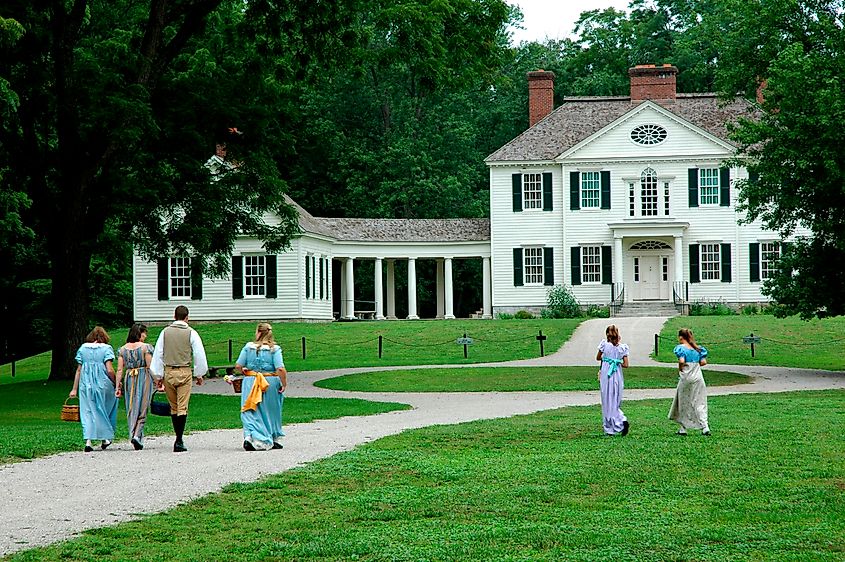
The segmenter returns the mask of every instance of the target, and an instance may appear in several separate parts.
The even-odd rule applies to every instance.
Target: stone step
[[[614,316],[621,317],[677,316],[679,312],[673,304],[665,301],[651,302],[635,302],[627,302],[621,307]]]

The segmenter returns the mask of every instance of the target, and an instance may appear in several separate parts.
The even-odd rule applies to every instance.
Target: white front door
[[[660,256],[643,256],[639,258],[640,262],[640,287],[639,295],[641,300],[656,300],[661,298],[662,273],[660,260]]]

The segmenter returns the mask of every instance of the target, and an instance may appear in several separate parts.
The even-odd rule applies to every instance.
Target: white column
[[[395,260],[391,259],[387,259],[387,271],[386,275],[387,291],[386,299],[387,313],[387,319],[394,320],[396,319],[395,304]]]
[[[487,319],[492,319],[491,290],[491,262],[489,257],[482,257],[483,267],[483,303],[482,318]]]
[[[383,312],[383,299],[382,270],[382,258],[375,258],[374,281],[375,319],[378,320],[384,320],[385,318]]]
[[[346,259],[345,266],[346,270],[345,283],[346,290],[344,299],[346,304],[345,317],[347,319],[355,319],[354,308],[354,257],[350,257]]]
[[[453,287],[452,264],[452,258],[445,258],[444,263],[445,295],[445,319],[454,319],[455,317],[453,310],[453,298],[454,292]]]
[[[346,268],[345,261],[342,261],[340,269],[340,302],[339,319],[346,318],[346,281],[345,283],[346,275]]]
[[[625,280],[623,276],[623,246],[621,237],[614,238],[614,283],[624,283]]]
[[[408,314],[407,319],[412,320],[419,319],[417,312],[416,275],[415,262],[415,258],[408,258],[408,273],[407,277],[408,293]]]
[[[436,259],[436,297],[437,301],[436,308],[436,319],[443,319],[445,314],[444,295],[444,264],[443,259]]]
[[[683,236],[674,236],[674,282],[680,282],[684,281],[683,272]]]

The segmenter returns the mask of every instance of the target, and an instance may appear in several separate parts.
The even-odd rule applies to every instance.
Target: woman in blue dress
[[[701,429],[703,435],[707,436],[711,434],[708,421],[708,414],[706,388],[701,367],[707,364],[706,358],[708,354],[706,349],[696,344],[693,334],[689,329],[680,329],[678,335],[679,345],[675,346],[674,353],[678,357],[679,379],[675,396],[668,417],[680,425],[677,435],[687,436],[687,429]]]
[[[69,394],[71,398],[79,396],[80,408],[80,415],[85,443],[84,452],[93,452],[92,440],[101,440],[101,447],[104,451],[111,443],[115,435],[118,401],[115,392],[115,372],[112,364],[115,357],[114,350],[109,344],[109,336],[102,327],[96,326],[88,335],[76,355],[77,368],[72,389]]]
[[[241,351],[236,362],[236,370],[243,373],[241,415],[244,431],[243,448],[248,451],[275,449],[282,449],[281,439],[284,434],[282,430],[282,408],[285,390],[287,385],[287,374],[283,361],[281,348],[275,344],[270,323],[258,323],[254,341],[247,343]]]
[[[147,336],[147,326],[141,323],[136,323],[130,328],[127,338],[127,343],[118,350],[118,359],[116,393],[117,398],[124,396],[130,440],[135,450],[143,450],[144,442],[144,429],[146,418],[154,392],[155,385],[149,368],[152,360],[153,346],[144,342]],[[126,376],[124,381],[124,371]]]

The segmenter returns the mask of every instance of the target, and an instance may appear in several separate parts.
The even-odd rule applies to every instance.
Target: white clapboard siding
[[[298,319],[331,320],[331,299],[305,308],[304,303],[304,258],[300,257],[304,242],[310,237],[304,236],[293,241],[288,251],[277,255],[277,298],[256,297],[232,298],[232,284],[231,277],[220,279],[203,278],[203,298],[198,300],[169,298],[160,302],[157,298],[157,262],[148,262],[137,256],[133,256],[134,272],[134,316],[136,320],[150,322],[163,322],[172,320],[174,308],[182,303],[190,309],[190,319],[205,321],[230,320],[256,321],[261,320]],[[266,254],[259,240],[243,238],[235,243],[234,255]],[[324,251],[329,247],[327,242],[315,241],[317,247]]]
[[[561,252],[563,241],[562,215],[565,201],[560,166],[550,164],[545,166],[514,167],[510,166],[492,167],[490,173],[491,188],[490,192],[492,293],[494,307],[536,307],[546,305],[548,287],[541,284],[535,285],[514,286],[513,269],[513,248],[529,246],[544,246],[554,248],[554,275],[556,284],[563,280],[563,256]],[[532,209],[514,213],[512,194],[512,173],[549,172],[553,174],[552,183],[553,211],[546,211]]]
[[[300,255],[298,271],[301,290],[302,308],[301,319],[332,320],[331,274],[332,245],[328,241],[307,237],[299,238],[300,248]],[[305,260],[313,257],[317,257],[315,269],[311,271],[311,285],[315,290],[310,292],[309,297],[306,299],[305,280]],[[328,271],[324,270],[323,275],[328,277],[328,292],[323,291],[323,299],[320,298],[319,274],[320,270],[319,259],[328,258]]]

